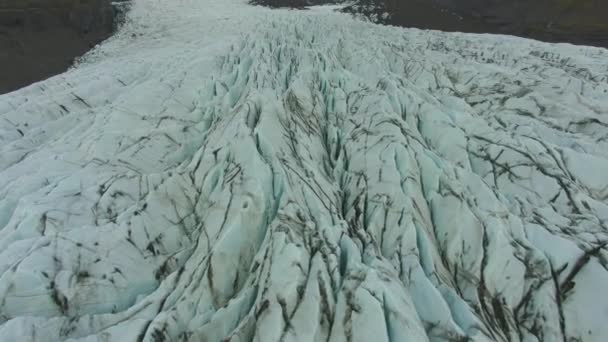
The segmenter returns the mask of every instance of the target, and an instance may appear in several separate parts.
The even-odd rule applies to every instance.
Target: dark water
[[[355,4],[346,8],[346,12],[361,14],[369,17],[376,16],[381,23],[399,26],[462,32],[507,34],[536,39],[549,42],[566,42],[575,44],[596,46],[608,48],[608,0],[358,0]],[[326,0],[252,0],[253,3],[274,7],[292,7],[296,8],[333,2]],[[382,20],[381,15],[385,12],[391,14],[388,18]],[[332,3],[342,2],[338,0]]]
[[[65,71],[72,64],[74,60],[111,35],[118,22],[120,11],[119,7],[111,5],[111,0],[34,0],[30,1],[14,0],[6,0],[0,3],[0,94],[6,93]]]

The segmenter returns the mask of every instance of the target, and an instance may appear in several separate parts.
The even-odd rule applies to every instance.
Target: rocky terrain
[[[108,0],[1,0],[0,6],[0,94],[5,93],[65,71],[77,57],[82,55],[111,34],[115,23],[116,10]]]

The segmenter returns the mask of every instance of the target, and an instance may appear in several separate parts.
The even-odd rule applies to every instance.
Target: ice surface
[[[605,341],[608,334],[608,298],[602,294],[608,285],[608,120],[608,50],[549,44],[503,36],[454,34],[377,26],[322,7],[307,11],[271,10],[234,0],[176,1],[136,0],[124,28],[65,74],[0,97],[0,341],[456,341]]]

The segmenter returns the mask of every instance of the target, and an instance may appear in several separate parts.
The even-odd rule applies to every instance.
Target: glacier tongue
[[[608,298],[602,295],[608,284],[608,84],[608,50],[541,43],[512,37],[456,34],[375,26],[320,7],[305,11],[272,10],[245,5],[237,0],[176,1],[136,0],[126,27],[71,71],[0,98],[0,341],[427,341],[604,341],[608,335]]]

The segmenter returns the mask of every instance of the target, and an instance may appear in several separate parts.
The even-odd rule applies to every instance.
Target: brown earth
[[[108,37],[112,33],[114,22],[114,12],[109,0],[0,0],[0,94],[12,91],[22,87],[65,71],[73,62],[75,58],[82,55],[95,45]]]
[[[601,0],[443,0],[364,0],[362,1],[379,3],[392,16],[387,23],[395,25],[463,32],[508,34],[552,42],[567,42],[575,44],[608,47],[608,1]]]

